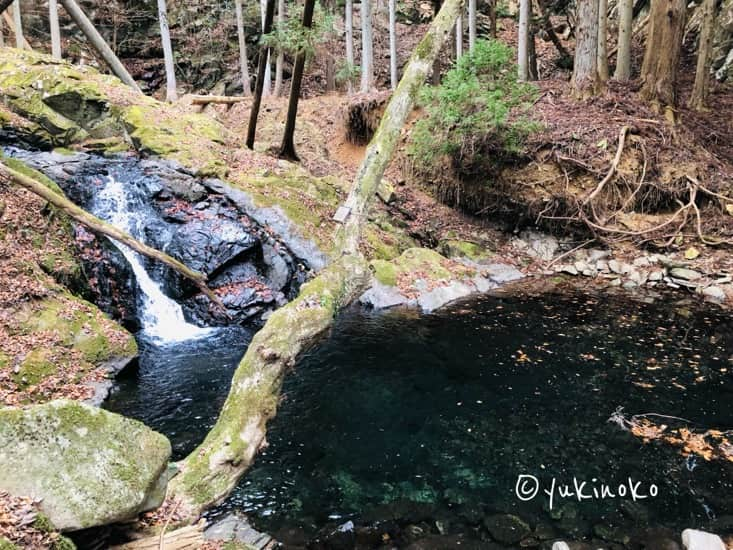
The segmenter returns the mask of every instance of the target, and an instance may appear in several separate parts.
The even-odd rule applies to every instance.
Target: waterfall
[[[121,243],[110,239],[113,244],[124,256],[131,266],[142,294],[142,301],[139,311],[143,333],[159,342],[172,342],[198,338],[210,334],[212,329],[202,328],[187,322],[180,305],[165,295],[160,286],[148,273],[139,254]],[[104,186],[95,197],[92,210],[95,215],[130,234],[137,239],[144,242],[144,228],[145,217],[142,213],[133,211],[130,204],[135,202],[126,189],[131,185],[122,183],[110,175]]]

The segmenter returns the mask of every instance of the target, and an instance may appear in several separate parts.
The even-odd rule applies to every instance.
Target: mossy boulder
[[[166,438],[137,421],[73,401],[60,400],[25,408],[0,408],[0,489],[16,495],[26,495],[40,500],[40,508],[58,530],[70,531],[132,519],[142,512],[160,506],[164,497],[171,446]]]

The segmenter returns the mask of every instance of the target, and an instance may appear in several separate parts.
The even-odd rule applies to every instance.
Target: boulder
[[[40,508],[58,530],[71,531],[132,519],[142,512],[158,507],[164,500],[171,446],[166,438],[137,421],[74,401],[60,400],[25,408],[0,408],[0,489],[16,495],[25,495],[40,501]]]
[[[531,529],[529,525],[517,516],[505,514],[490,516],[484,519],[484,525],[489,532],[493,539],[499,542],[512,545],[517,543],[531,533]]]
[[[687,529],[682,532],[682,541],[683,545],[686,550],[726,550],[726,547],[721,538],[717,535],[698,530],[691,529]]]

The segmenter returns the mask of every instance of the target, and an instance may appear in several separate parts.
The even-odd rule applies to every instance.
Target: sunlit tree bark
[[[618,5],[618,31],[617,60],[614,75],[614,79],[620,81],[627,81],[631,76],[631,61],[630,57],[633,19],[633,0],[619,0]]]
[[[715,17],[716,5],[715,0],[704,0],[701,7],[704,11],[698,42],[698,48],[696,72],[694,84],[689,103],[690,108],[697,110],[702,110],[706,108],[709,94],[710,68],[710,64]]]

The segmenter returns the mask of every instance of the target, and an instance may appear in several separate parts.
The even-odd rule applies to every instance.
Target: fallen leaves
[[[38,516],[37,502],[27,497],[15,497],[4,491],[0,491],[0,541],[3,537],[21,548],[43,549],[53,547],[60,536],[58,533],[39,529],[36,523]]]

